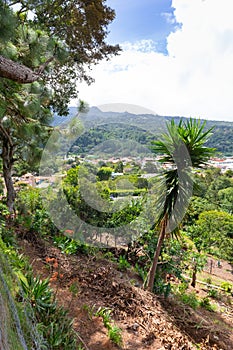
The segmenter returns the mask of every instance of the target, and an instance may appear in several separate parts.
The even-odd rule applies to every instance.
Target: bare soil
[[[69,310],[69,314],[74,320],[74,328],[78,335],[79,342],[83,344],[86,350],[116,350],[120,348],[110,340],[101,317],[95,317],[94,313],[99,307],[111,309],[113,322],[122,329],[123,344],[121,349],[132,350],[166,350],[190,350],[194,349],[211,350],[233,350],[233,314],[229,307],[229,314],[221,312],[210,312],[202,308],[195,311],[188,306],[181,303],[172,296],[166,299],[162,298],[143,290],[141,286],[142,282],[138,276],[131,269],[124,272],[119,271],[116,264],[103,258],[101,254],[96,256],[78,255],[67,256],[50,244],[36,239],[30,241],[24,237],[19,240],[20,249],[28,258],[33,267],[35,273],[43,278],[48,277],[59,303]],[[75,285],[77,293],[70,292]],[[196,292],[200,293],[202,287],[197,287]],[[227,269],[217,269],[223,272]]]

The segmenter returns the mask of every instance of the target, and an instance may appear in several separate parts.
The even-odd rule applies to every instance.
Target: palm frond
[[[180,222],[184,213],[184,207],[185,209],[191,196],[191,192],[193,183],[193,178],[190,165],[194,167],[202,167],[214,153],[216,149],[206,147],[205,144],[212,132],[213,128],[204,131],[206,123],[199,120],[189,118],[186,122],[182,118],[177,125],[173,119],[167,126],[168,134],[162,134],[160,140],[152,142],[152,151],[156,154],[161,155],[159,162],[168,164],[169,169],[164,171],[160,176],[161,187],[161,191],[158,197],[158,206],[160,206],[159,222],[163,219],[167,213],[169,220],[173,222],[174,226]]]

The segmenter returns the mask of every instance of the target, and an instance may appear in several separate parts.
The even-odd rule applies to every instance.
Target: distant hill
[[[141,114],[139,115],[126,112],[103,112],[96,107],[91,107],[88,113],[79,116],[84,126],[84,133],[80,135],[71,150],[73,153],[82,154],[91,153],[93,148],[106,141],[112,139],[124,140],[124,143],[129,141],[133,142],[134,141],[148,147],[154,139],[158,138],[160,134],[166,131],[166,124],[169,120],[174,119],[178,122],[181,117],[162,116],[151,114]],[[218,152],[226,156],[233,155],[233,122],[215,121],[207,121],[206,128],[214,127],[213,134],[208,142],[208,146],[216,148]],[[53,126],[57,126],[70,120],[77,115],[77,109],[74,107],[69,107],[69,114],[67,117],[55,115],[52,124]]]

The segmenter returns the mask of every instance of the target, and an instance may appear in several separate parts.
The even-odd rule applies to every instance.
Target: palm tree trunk
[[[165,238],[166,232],[166,228],[168,220],[168,218],[167,213],[161,222],[161,228],[157,245],[154,255],[153,260],[153,262],[149,272],[149,277],[147,282],[146,289],[151,292],[153,291],[154,282],[159,258],[163,242]]]

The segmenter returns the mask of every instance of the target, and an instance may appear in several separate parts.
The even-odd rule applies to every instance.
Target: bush
[[[218,299],[216,298],[218,298],[218,294],[219,294],[217,290],[212,288],[208,290],[208,296],[214,298]]]
[[[180,295],[180,300],[184,303],[188,305],[195,310],[198,308],[199,304],[198,298],[197,297],[195,293],[196,292],[191,292],[193,293],[185,293]]]
[[[42,202],[39,189],[33,188],[27,188],[20,190],[17,195],[16,202],[16,206],[19,212],[19,214],[24,214],[28,213],[32,214],[33,213],[38,209],[42,209]]]
[[[188,284],[189,286],[188,282],[183,282],[178,285],[178,289],[181,294],[185,293],[185,292],[188,288]]]
[[[32,231],[41,235],[53,235],[59,231],[52,221],[46,210],[43,207],[39,189],[32,188],[28,188],[22,190],[18,193],[16,203],[16,207],[18,211],[18,216],[17,220],[30,231]]]
[[[206,283],[209,285],[213,284],[212,283],[212,279],[213,278],[210,277],[206,278]]]
[[[162,294],[166,297],[168,297],[171,292],[172,288],[171,289],[171,284],[166,282],[160,277],[159,277],[155,279],[155,281],[153,291],[156,294],[162,295]]]
[[[135,270],[139,275],[143,281],[144,282],[146,281],[147,275],[147,270],[139,265],[137,262],[135,265]]]
[[[216,310],[215,306],[210,303],[210,299],[208,297],[204,297],[200,302],[200,306],[204,308],[209,311],[214,311]]]
[[[125,257],[120,255],[119,257],[118,268],[121,271],[126,271],[128,267],[129,269],[131,266],[130,264]]]
[[[221,284],[221,288],[223,288],[226,293],[231,293],[232,289],[232,284],[228,282],[224,282]]]
[[[119,346],[122,346],[123,341],[122,340],[122,330],[118,327],[115,325],[113,326],[108,330],[108,334],[111,341],[114,343]]]
[[[107,329],[108,331],[108,335],[111,341],[117,345],[121,347],[123,343],[122,336],[122,330],[114,324],[112,324],[111,314],[111,310],[107,308],[102,308],[100,307],[95,314],[95,316],[102,317],[104,325]]]
[[[4,193],[4,184],[2,178],[0,178],[0,195],[1,197]]]
[[[72,327],[72,320],[67,315],[67,311],[56,304],[52,290],[49,286],[49,280],[40,280],[38,277],[34,278],[31,272],[26,275],[26,280],[21,280],[22,290],[22,300],[25,300],[30,303],[34,311],[35,318],[40,326],[39,329],[51,349],[58,350],[72,350],[76,348],[76,339]]]
[[[68,255],[70,255],[78,253],[78,252],[86,255],[90,253],[92,249],[91,248],[88,244],[82,243],[80,241],[67,237],[63,235],[59,235],[54,237],[54,243],[57,247],[61,249],[62,253],[64,253]]]

